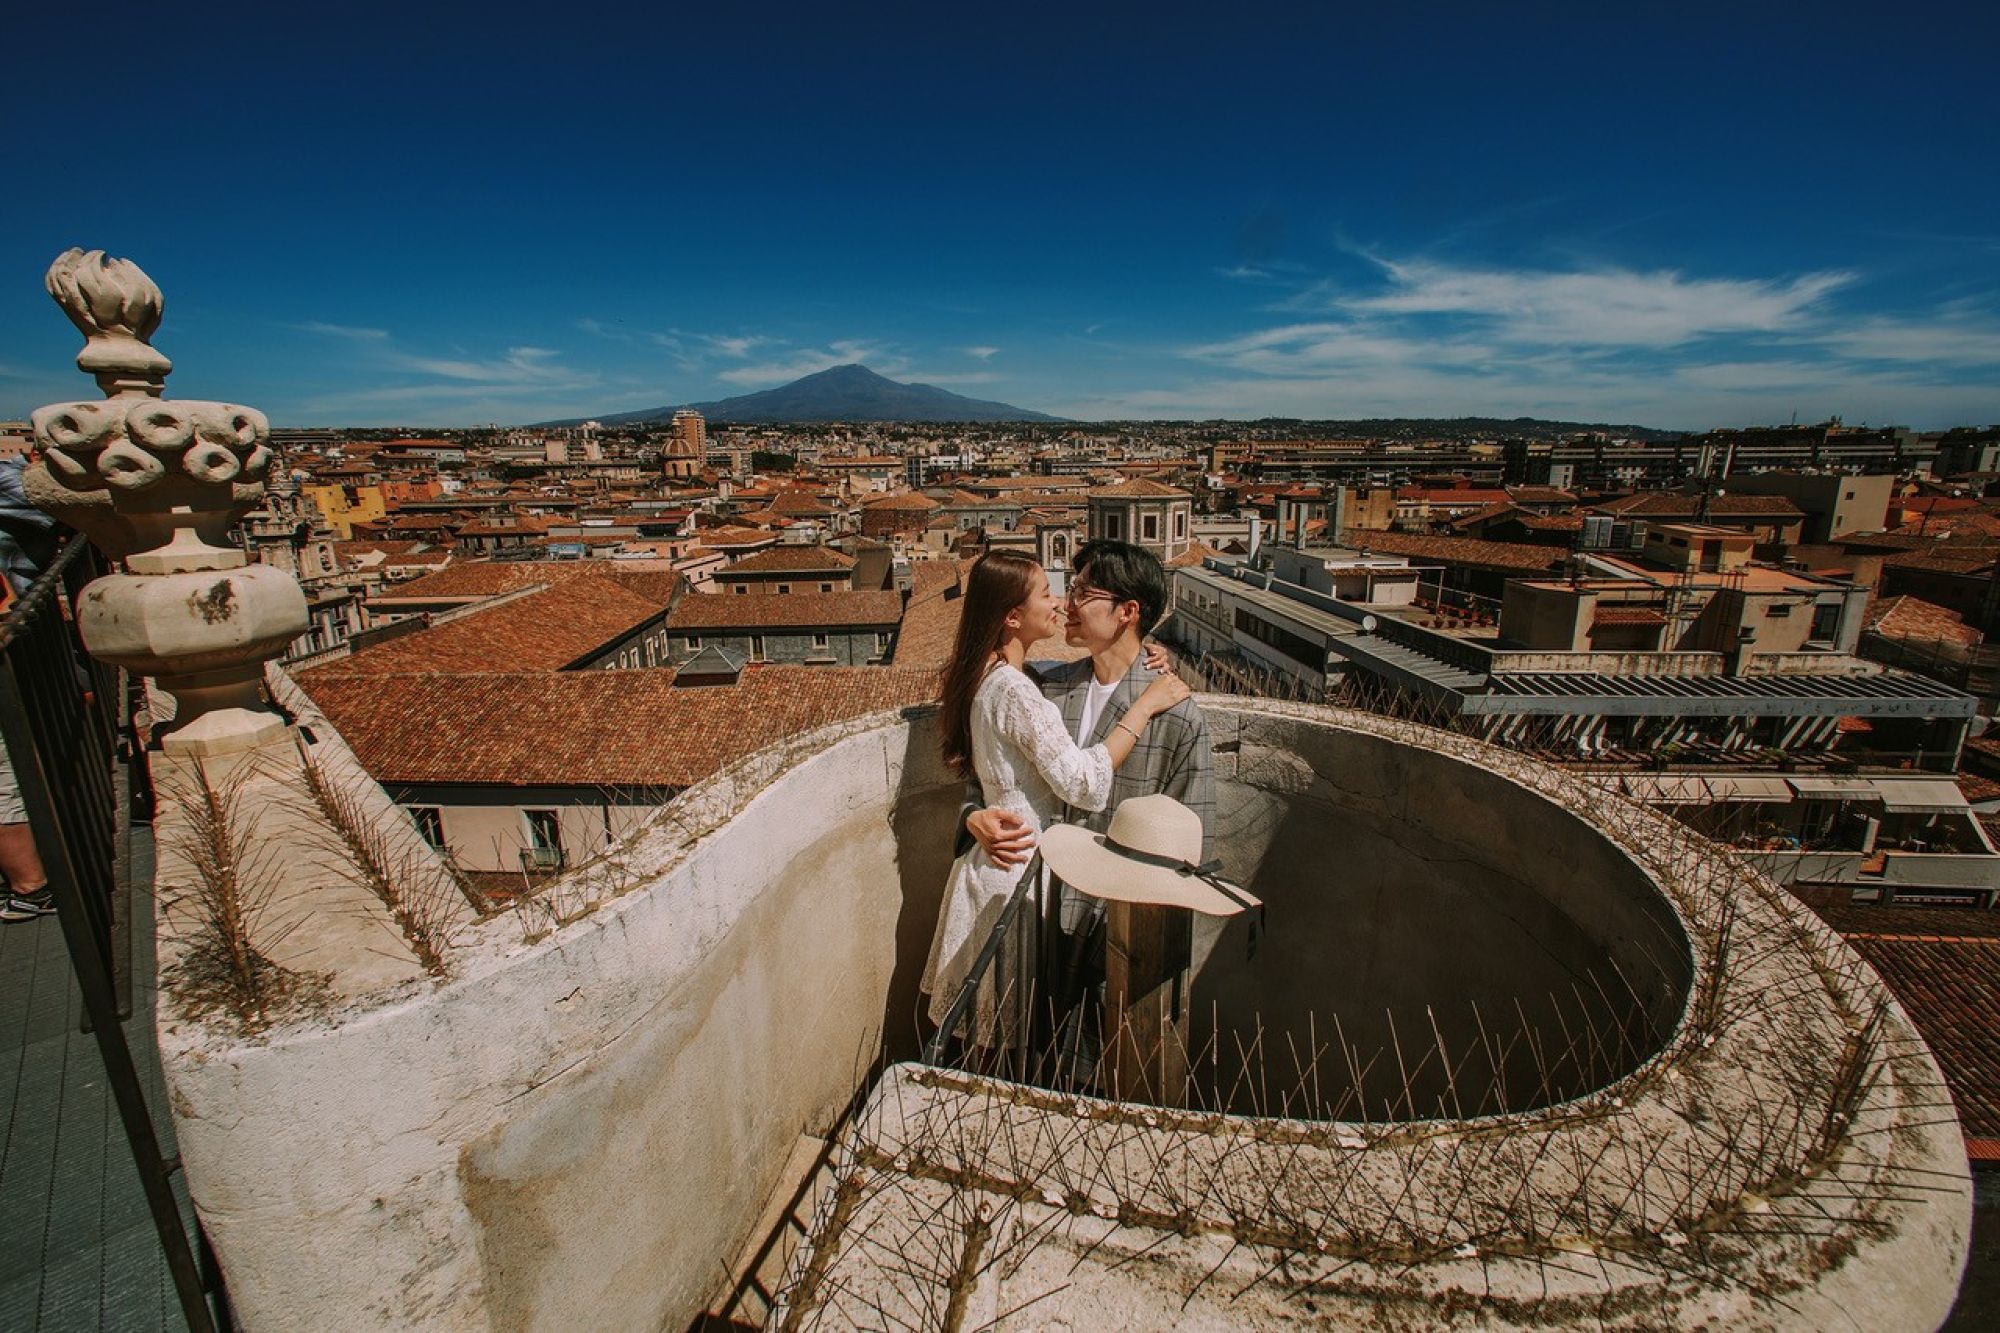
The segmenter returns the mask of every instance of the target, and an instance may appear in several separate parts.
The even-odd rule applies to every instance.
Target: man
[[[1065,722],[1080,746],[1102,743],[1154,676],[1144,663],[1143,635],[1161,620],[1169,597],[1168,574],[1151,552],[1127,543],[1101,540],[1086,543],[1076,551],[1068,595],[1066,642],[1089,649],[1089,659],[1038,669],[1043,693],[1060,705]],[[1123,764],[1116,770],[1107,807],[1098,813],[1065,809],[1061,821],[1103,832],[1120,802],[1134,796],[1165,793],[1195,811],[1202,820],[1204,860],[1214,857],[1214,789],[1211,744],[1205,719],[1191,700],[1153,718]],[[999,809],[980,809],[977,781],[970,785],[962,825],[997,865],[1016,865],[1032,855],[1033,833],[1015,814]]]

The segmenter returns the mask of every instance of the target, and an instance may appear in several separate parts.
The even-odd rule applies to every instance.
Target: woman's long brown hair
[[[941,674],[940,707],[943,759],[949,767],[963,776],[974,776],[971,748],[971,708],[991,654],[1001,645],[1007,614],[1027,600],[1040,566],[1033,559],[1013,551],[995,550],[980,556],[969,573],[953,651]]]

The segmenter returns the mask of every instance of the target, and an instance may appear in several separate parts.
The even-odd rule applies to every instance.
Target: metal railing
[[[920,1058],[926,1064],[1077,1095],[1104,1096],[1102,1064],[1113,1036],[1105,1031],[1104,969],[1106,922],[1104,902],[1068,889],[1046,870],[1038,851],[991,929],[937,1031],[931,1035]]]
[[[1102,912],[1093,904],[1081,901],[1067,932],[1056,906],[1063,900],[1060,882],[1047,875],[1038,851],[1002,910],[937,1031],[930,1038],[921,1057],[925,1063],[1050,1087],[1069,1088],[1094,1078],[1096,1036],[1086,1011],[1094,1002],[1093,988],[1087,985],[1087,960],[1094,940],[1101,937]]]
[[[130,1011],[126,876],[132,808],[148,791],[143,775],[133,781],[139,750],[131,741],[124,674],[85,653],[70,611],[84,585],[107,570],[101,556],[83,537],[73,535],[41,576],[13,603],[0,623],[0,734],[23,802],[85,1009],[186,1323],[197,1333],[227,1325],[227,1297],[198,1223],[191,1244],[170,1180],[181,1164],[163,1156],[121,1021]]]
[[[4,660],[0,720],[29,811],[38,851],[44,860],[65,866],[81,890],[80,910],[94,948],[116,985],[118,1016],[130,1013],[129,968],[114,942],[113,921],[122,914],[115,892],[121,814],[115,765],[122,685],[119,671],[86,656],[66,611],[83,585],[105,571],[101,556],[82,538],[72,538],[32,586],[13,603],[0,627],[0,660]],[[26,788],[38,780],[55,796],[45,817],[37,818]]]

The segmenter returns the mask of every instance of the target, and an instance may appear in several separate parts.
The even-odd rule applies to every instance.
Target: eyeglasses
[[[1067,596],[1067,601],[1073,606],[1096,600],[1116,602],[1120,600],[1114,593],[1093,587],[1085,586],[1081,587],[1072,587]]]

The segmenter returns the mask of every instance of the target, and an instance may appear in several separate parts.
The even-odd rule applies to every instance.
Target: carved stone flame
[[[137,392],[160,396],[173,363],[148,343],[162,320],[164,305],[161,289],[133,262],[108,257],[103,251],[72,248],[58,257],[46,274],[45,287],[88,341],[76,361],[80,369],[95,376],[105,393]]]

